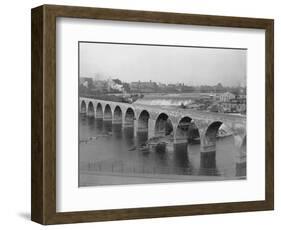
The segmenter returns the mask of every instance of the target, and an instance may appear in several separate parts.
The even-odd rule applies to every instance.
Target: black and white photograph
[[[78,183],[79,187],[93,186],[139,184],[195,182],[233,180],[247,180],[246,122],[247,118],[247,48],[186,46],[180,45],[118,43],[87,41],[78,41],[78,90],[79,94],[77,110],[79,119],[78,150],[79,168]]]

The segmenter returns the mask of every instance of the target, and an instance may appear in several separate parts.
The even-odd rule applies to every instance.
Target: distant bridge
[[[174,144],[181,143],[187,143],[190,136],[200,138],[201,154],[206,154],[215,153],[216,149],[216,140],[219,129],[222,125],[233,135],[235,146],[237,150],[238,161],[245,163],[246,159],[246,116],[220,113],[215,113],[204,111],[185,109],[178,108],[180,109],[165,108],[158,106],[154,106],[107,101],[94,99],[92,98],[80,97],[79,101],[80,113],[95,117],[97,119],[102,119],[106,121],[110,121],[114,124],[122,124],[122,127],[134,127],[134,133],[136,136],[138,132],[148,132],[148,138],[168,135],[172,136]]]

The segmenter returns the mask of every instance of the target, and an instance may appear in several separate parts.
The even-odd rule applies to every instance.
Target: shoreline
[[[245,180],[247,177],[236,177],[214,176],[181,175],[161,174],[150,174],[128,173],[120,173],[100,172],[80,171],[79,182],[79,187],[97,186],[104,185],[102,186],[118,185],[139,184],[162,183],[186,182],[198,182],[207,181],[205,182],[214,181],[237,180]]]

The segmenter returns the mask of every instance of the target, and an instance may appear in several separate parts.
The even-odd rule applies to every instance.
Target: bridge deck
[[[110,104],[116,106],[116,105],[126,107],[131,107],[135,109],[136,110],[146,110],[151,113],[151,112],[159,114],[160,113],[167,113],[175,117],[181,117],[186,116],[199,120],[225,120],[234,121],[240,123],[246,123],[246,115],[234,114],[224,113],[212,112],[190,109],[185,109],[177,107],[176,107],[149,105],[138,104],[138,102],[136,102],[132,104],[119,102],[107,101],[98,99],[81,97],[80,100],[86,100],[90,101],[92,100],[103,103],[104,104]]]
[[[159,106],[145,105],[135,104],[131,104],[136,108],[140,108],[152,110],[156,112],[162,112],[169,111],[169,114],[172,114],[176,116],[179,115],[184,115],[188,116],[189,115],[195,117],[201,117],[208,118],[212,119],[212,117],[219,117],[227,119],[234,119],[245,120],[246,122],[246,115],[236,114],[224,113],[212,112],[200,110],[190,109],[185,109],[177,107]]]

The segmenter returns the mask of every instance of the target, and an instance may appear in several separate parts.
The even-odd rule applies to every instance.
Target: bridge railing
[[[221,121],[227,120],[225,121],[231,120],[233,123],[234,121],[243,124],[247,123],[246,122],[246,116],[239,115],[234,115],[223,113],[219,113],[204,111],[194,110],[190,109],[188,110],[169,108],[164,108],[165,111],[168,112],[170,116],[178,117],[187,116],[191,117],[198,120],[203,119],[204,121],[207,117],[212,120],[223,120]],[[100,102],[107,103],[111,103],[117,105],[123,104],[124,106],[133,107],[134,109],[138,109],[140,110],[149,108],[150,111],[154,111],[156,113],[162,112],[163,108],[161,107],[149,105],[136,104],[136,103],[131,104],[127,103],[108,100],[104,100],[96,98],[84,97],[80,97],[80,101],[83,100],[94,100]]]

